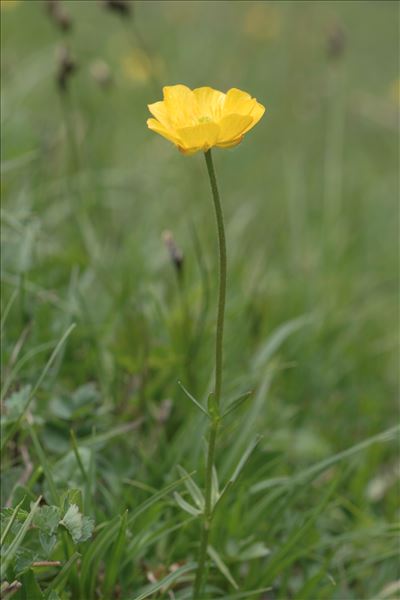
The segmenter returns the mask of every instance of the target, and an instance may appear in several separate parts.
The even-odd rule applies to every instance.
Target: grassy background
[[[69,33],[61,32],[39,1],[19,2],[2,9],[2,336],[3,399],[37,382],[57,342],[72,323],[77,325],[51,365],[3,455],[2,505],[14,506],[24,498],[25,508],[42,493],[50,503],[52,478],[59,493],[81,487],[86,514],[96,519],[95,541],[110,521],[134,510],[153,493],[179,478],[176,464],[181,464],[202,483],[202,418],[177,386],[178,378],[203,402],[211,388],[216,288],[216,234],[203,156],[186,157],[146,128],[147,103],[160,99],[162,85],[180,83],[247,90],[268,108],[263,120],[235,150],[214,152],[226,218],[229,262],[224,382],[225,400],[253,388],[253,398],[225,423],[218,449],[217,469],[224,483],[256,433],[264,436],[217,515],[212,543],[247,599],[253,589],[271,588],[253,597],[269,599],[354,600],[394,598],[390,585],[396,579],[397,449],[391,435],[370,439],[393,426],[397,418],[397,316],[396,307],[397,229],[398,5],[394,2],[131,2],[132,14],[124,18],[94,1],[63,2],[74,24]],[[61,598],[135,598],[152,576],[160,580],[174,564],[184,565],[195,558],[199,527],[168,495],[153,504],[134,524],[122,524],[126,541],[118,555],[115,534],[100,552],[93,582],[77,567],[57,589]],[[60,46],[67,45],[78,66],[63,94],[55,83]],[[177,278],[161,236],[170,229],[184,255],[183,278]],[[235,589],[217,567],[210,569],[211,598],[230,598]],[[45,592],[57,571],[32,569],[36,581]],[[87,479],[83,476],[72,450],[70,430],[74,430]],[[342,460],[327,461],[311,473],[306,469],[349,448],[355,450]],[[172,589],[176,598],[187,596],[190,574]],[[47,462],[42,465],[32,441],[33,427]],[[78,547],[83,560],[96,542],[88,541]],[[3,435],[13,425],[7,400]],[[117,572],[109,589],[104,582],[111,564]]]

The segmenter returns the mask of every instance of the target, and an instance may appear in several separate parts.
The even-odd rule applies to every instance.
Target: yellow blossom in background
[[[122,60],[122,71],[125,78],[133,83],[146,84],[153,78],[158,78],[163,70],[163,65],[161,60],[157,57],[149,57],[144,51],[138,48],[135,51],[125,56]]]
[[[202,87],[192,90],[183,84],[163,87],[163,100],[147,106],[154,117],[147,120],[148,127],[176,145],[183,154],[189,155],[201,150],[206,151],[213,147],[230,148],[240,143],[244,136],[263,116],[265,108],[247,93],[235,88],[230,89],[226,94],[209,87]]]
[[[152,65],[145,53],[138,49],[123,58],[122,63],[123,72],[126,78],[134,82],[145,83],[150,80],[152,71]]]
[[[0,9],[5,10],[15,8],[19,4],[21,0],[0,0]]]
[[[279,37],[281,29],[281,15],[280,11],[277,7],[258,2],[250,7],[244,20],[243,29],[245,34],[253,39],[261,41],[268,40],[273,40]]]

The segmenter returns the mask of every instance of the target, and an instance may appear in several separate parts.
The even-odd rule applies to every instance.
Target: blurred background
[[[375,598],[395,577],[395,544],[390,523],[397,516],[398,456],[393,444],[371,443],[349,463],[324,472],[324,477],[284,503],[274,520],[262,480],[290,475],[392,427],[397,419],[397,243],[399,70],[398,4],[394,2],[208,2],[1,1],[2,145],[2,294],[8,317],[2,345],[5,393],[37,379],[53,345],[73,321],[78,325],[52,368],[34,406],[44,447],[56,466],[70,447],[69,428],[83,441],[94,429],[105,437],[96,449],[98,507],[97,522],[135,502],[123,486],[123,478],[137,479],[157,489],[176,475],[176,462],[192,470],[203,456],[198,433],[205,424],[177,385],[178,378],[203,402],[211,386],[216,298],[217,235],[203,156],[183,157],[173,146],[146,128],[147,104],[162,99],[162,85],[211,86],[226,92],[232,86],[248,91],[267,107],[264,118],[237,148],[213,152],[226,219],[229,263],[224,385],[226,401],[248,388],[255,390],[251,402],[230,420],[221,437],[218,465],[222,479],[227,476],[256,432],[264,436],[224,517],[220,519],[221,538],[217,543],[231,557],[232,540],[254,536],[274,550],[296,530],[309,507],[319,504],[328,484],[337,481],[332,502],[301,546],[306,557],[300,569],[293,558],[277,588],[276,598]],[[262,553],[246,572],[237,570],[244,590],[277,582],[274,570],[264,566]],[[314,596],[298,595],[316,564],[327,561],[334,583],[324,579]],[[168,547],[175,560],[194,552],[190,529]],[[2,491],[6,501],[19,475],[10,468]],[[76,474],[60,474],[60,485],[70,486]],[[157,561],[168,563],[166,547],[157,550]],[[171,248],[184,258],[182,264],[171,259]],[[130,423],[141,423],[131,432]]]

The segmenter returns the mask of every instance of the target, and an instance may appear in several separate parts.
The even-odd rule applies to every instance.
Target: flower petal
[[[172,86],[165,86],[163,89],[164,101],[171,125],[182,128],[194,125],[198,122],[199,114],[198,105],[193,92],[191,89],[184,85],[179,84]]]
[[[218,125],[210,122],[211,123],[203,123],[195,125],[195,126],[178,129],[177,132],[181,141],[179,145],[182,150],[191,151],[203,150],[206,151],[216,144],[220,130]]]
[[[233,113],[243,115],[249,115],[253,109],[256,103],[256,100],[252,98],[249,94],[240,90],[236,88],[232,88],[227,92],[225,101],[223,109],[223,114],[225,115]]]
[[[246,129],[251,125],[253,121],[252,117],[248,115],[231,114],[223,117],[219,123],[220,129],[220,133],[218,137],[218,144],[223,143],[229,142],[236,139],[241,136]]]
[[[192,90],[197,101],[201,118],[202,117],[208,117],[215,121],[220,119],[226,95],[218,90],[205,86]]]
[[[163,125],[157,120],[153,118],[149,118],[147,121],[148,128],[154,131],[175,144],[179,144],[180,142],[179,138],[174,131],[169,129]]]
[[[243,135],[242,135],[239,137],[226,142],[218,142],[216,145],[217,147],[222,148],[230,148],[235,146],[239,144],[243,139]]]
[[[148,108],[152,115],[163,125],[168,128],[172,126],[171,125],[166,105],[164,101],[159,101],[148,105]]]
[[[246,127],[243,133],[245,133],[254,127],[260,120],[264,114],[266,109],[263,105],[257,102],[256,102],[250,114],[252,118],[252,120],[251,124]]]

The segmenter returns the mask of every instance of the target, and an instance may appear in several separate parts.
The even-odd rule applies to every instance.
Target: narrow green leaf
[[[250,398],[253,393],[253,391],[249,391],[242,394],[237,398],[231,402],[223,413],[221,418],[224,418],[229,414],[234,411],[238,409],[246,400]]]
[[[49,489],[52,503],[55,505],[59,505],[60,500],[58,492],[52,475],[51,468],[49,464],[46,456],[42,448],[38,438],[36,434],[35,428],[27,420],[27,426],[35,448],[36,453],[44,473]]]
[[[183,385],[180,381],[177,382],[185,394],[196,406],[198,408],[207,416],[211,419],[211,416],[207,410],[195,399],[192,395]]]
[[[45,366],[40,375],[35,385],[31,391],[21,414],[17,420],[5,435],[2,436],[1,445],[1,449],[2,451],[8,442],[15,434],[18,430],[23,417],[28,409],[30,404],[36,393],[42,383],[66,340],[77,324],[71,324],[58,342]]]
[[[255,369],[264,368],[274,354],[286,339],[293,333],[299,330],[306,325],[312,324],[315,320],[315,316],[311,314],[306,314],[289,321],[281,325],[275,330],[272,333],[265,343],[260,348],[253,361],[253,365]]]
[[[75,455],[77,462],[79,468],[82,474],[83,478],[86,483],[88,482],[88,478],[79,453],[79,450],[75,434],[73,430],[71,428],[70,433],[73,451]]]
[[[22,588],[26,599],[33,600],[43,600],[44,596],[37,582],[34,574],[31,568],[21,576]]]
[[[238,477],[240,473],[246,464],[250,456],[261,440],[263,436],[257,435],[253,441],[249,445],[243,454],[231,478],[232,483],[234,483]]]
[[[0,335],[2,335],[4,326],[8,316],[9,312],[11,309],[14,302],[18,295],[18,291],[16,288],[11,295],[9,300],[7,304],[4,308],[2,312],[0,323]]]
[[[105,526],[86,551],[82,561],[81,576],[81,580],[88,597],[92,597],[93,586],[93,581],[92,574],[96,573],[100,561],[104,556],[109,546],[118,534],[120,524],[119,517],[116,517]],[[153,495],[148,499],[137,507],[127,519],[127,527],[130,528],[139,516],[148,509],[175,489],[179,485],[185,481],[187,477],[184,477],[168,485],[162,490]]]
[[[258,596],[267,592],[271,591],[272,587],[268,587],[266,588],[258,589],[246,592],[237,593],[225,596],[224,595],[224,600],[246,600],[250,597],[255,595]]]
[[[26,498],[23,498],[20,503],[16,506],[11,515],[11,517],[3,531],[1,535],[0,546],[4,546],[3,545],[12,526],[18,514],[19,510],[23,503],[25,499]]]
[[[180,475],[185,478],[184,483],[193,500],[200,510],[200,512],[204,510],[205,501],[203,493],[194,481],[189,473],[182,467],[179,464],[177,467]]]
[[[366,439],[359,443],[354,445],[347,449],[327,458],[296,474],[292,477],[278,477],[261,481],[253,485],[250,489],[250,493],[254,494],[269,488],[277,486],[289,486],[301,484],[317,476],[330,467],[339,462],[352,456],[376,443],[382,443],[389,442],[396,439],[400,430],[400,426],[395,426],[381,433]]]
[[[242,455],[236,468],[232,475],[228,481],[225,485],[221,493],[217,502],[218,503],[225,494],[229,488],[233,485],[239,476],[242,470],[246,464],[252,453],[259,443],[263,436],[256,436],[256,438],[251,442]]]
[[[207,549],[208,554],[215,564],[219,570],[234,588],[238,591],[239,587],[229,570],[229,569],[215,549],[209,545]]]
[[[183,498],[178,492],[174,492],[174,497],[179,506],[185,511],[187,512],[193,516],[198,516],[202,514],[201,510],[197,509],[183,499]]]
[[[69,574],[75,563],[81,555],[79,552],[75,552],[65,564],[52,582],[48,586],[46,592],[48,594],[53,591],[57,591],[61,586],[67,578]]]
[[[117,580],[120,569],[120,564],[122,560],[125,549],[126,539],[127,517],[128,511],[125,511],[120,520],[120,525],[117,537],[111,552],[110,558],[107,561],[105,570],[104,591],[104,597],[108,598],[112,596],[111,592]]]
[[[161,580],[149,586],[147,586],[143,592],[137,596],[133,598],[132,597],[128,600],[143,600],[151,596],[156,592],[162,589],[166,589],[170,584],[174,583],[180,579],[182,575],[194,570],[196,567],[196,563],[189,563],[179,568],[172,573],[165,577]]]
[[[35,514],[39,506],[42,497],[40,495],[39,497],[31,509],[30,512],[21,528],[16,535],[13,541],[7,549],[2,559],[1,565],[0,576],[1,580],[4,580],[8,567],[15,556],[17,551],[21,544],[31,524]]]
[[[271,557],[267,564],[264,575],[266,582],[273,582],[278,574],[296,562],[307,550],[305,544],[300,542],[309,531],[319,515],[324,511],[331,497],[339,484],[339,479],[335,479],[329,487],[321,502],[311,511],[309,516],[302,527],[295,527],[292,533],[281,547]]]

